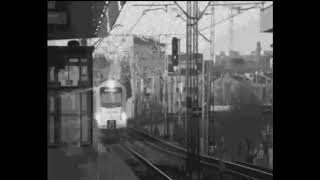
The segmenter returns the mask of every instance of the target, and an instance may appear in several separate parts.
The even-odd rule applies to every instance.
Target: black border
[[[1,67],[2,79],[2,106],[3,110],[1,119],[2,123],[2,144],[3,172],[2,179],[47,179],[47,114],[47,91],[46,87],[47,75],[47,57],[46,53],[47,41],[47,1],[34,2],[30,1],[6,1],[1,4],[6,11],[2,11],[2,38],[4,47]]]
[[[47,52],[47,1],[24,1],[8,3],[10,1],[6,1],[1,5],[10,11],[4,11],[3,20],[3,39],[5,39],[2,62],[2,87],[3,93],[2,106],[4,110],[2,120],[2,146],[5,172],[8,176],[2,179],[47,179],[47,133],[46,112],[47,90],[46,86]],[[317,147],[317,125],[318,117],[309,113],[320,111],[311,107],[314,105],[309,100],[316,102],[318,77],[317,72],[317,57],[309,57],[317,54],[318,50],[315,38],[318,32],[317,23],[318,9],[313,10],[312,7],[317,8],[316,4],[296,2],[281,3],[274,1],[274,53],[275,57],[274,68],[274,127],[275,131],[274,142],[274,178],[279,179],[313,179],[312,175],[316,167]],[[310,160],[316,163],[307,162]]]

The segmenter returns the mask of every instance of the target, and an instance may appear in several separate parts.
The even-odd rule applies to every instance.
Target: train
[[[99,139],[105,144],[110,144],[119,142],[121,136],[125,133],[127,125],[126,107],[127,99],[126,89],[117,79],[107,79],[95,88],[94,95],[94,117],[97,124],[97,129],[99,132]]]

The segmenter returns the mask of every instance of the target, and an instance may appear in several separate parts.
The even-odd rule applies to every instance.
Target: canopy
[[[126,1],[48,1],[48,40],[67,39],[73,39],[90,38],[106,36],[111,28],[112,28],[122,8]]]

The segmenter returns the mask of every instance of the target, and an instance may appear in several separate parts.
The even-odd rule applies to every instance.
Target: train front
[[[126,100],[124,96],[125,94],[124,89],[115,81],[108,81],[102,84],[99,88],[98,98],[99,100],[98,107],[96,113],[96,118],[98,122],[98,127],[102,135],[102,140],[110,142],[115,140],[119,140],[121,132],[126,128],[126,123],[125,104]]]

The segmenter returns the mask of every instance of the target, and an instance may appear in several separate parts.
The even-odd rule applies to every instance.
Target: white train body
[[[95,89],[95,101],[95,105],[94,112],[96,121],[99,129],[119,129],[127,127],[126,106],[126,90],[124,86],[115,80],[107,80],[102,83],[97,87]]]

